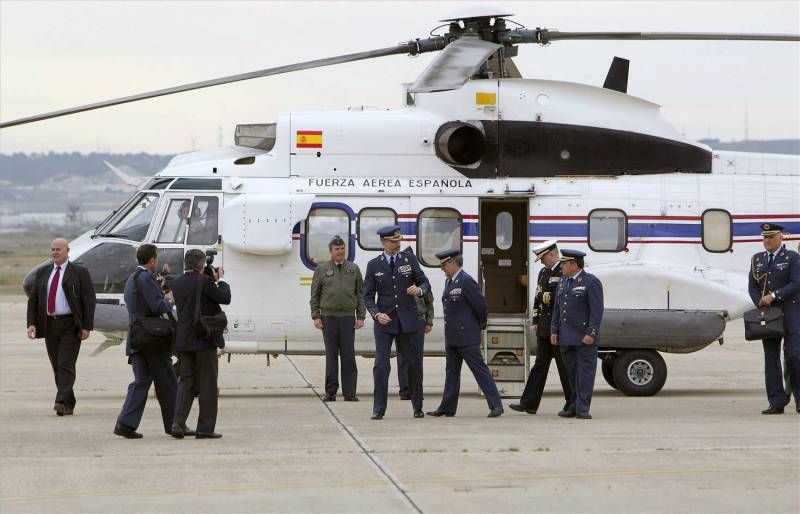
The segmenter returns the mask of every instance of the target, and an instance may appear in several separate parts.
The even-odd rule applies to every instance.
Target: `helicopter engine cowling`
[[[435,147],[437,156],[447,163],[456,166],[472,167],[480,163],[487,152],[487,141],[481,125],[458,121],[460,122],[449,122],[442,125],[437,132],[435,140]]]

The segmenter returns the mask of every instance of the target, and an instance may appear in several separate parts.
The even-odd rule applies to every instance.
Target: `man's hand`
[[[219,267],[216,274],[217,276],[217,280],[222,279],[224,276],[224,269],[223,267]]]
[[[416,285],[412,285],[407,289],[407,293],[410,295],[415,296],[421,296],[421,294],[422,290],[418,287]]]
[[[382,325],[386,325],[391,322],[391,318],[386,314],[384,313],[380,313],[374,318]]]
[[[432,329],[432,325],[430,324],[426,324],[424,327],[424,333],[426,334],[430,333]]]
[[[362,319],[357,319],[355,323],[355,329],[359,329],[363,328],[364,324],[364,320]]]
[[[550,344],[555,346],[558,345],[558,335],[556,334],[551,334],[550,339]]]
[[[772,294],[770,294],[762,297],[759,302],[759,307],[768,307],[774,300]]]
[[[315,318],[317,319],[313,319],[313,321],[315,328],[320,329],[324,328],[323,327],[323,324],[321,318]]]
[[[35,325],[31,325],[27,327],[27,335],[29,339],[35,339],[36,337],[36,329]]]
[[[85,329],[82,329],[80,332],[80,340],[82,341],[88,339],[90,335],[90,331]]]
[[[582,340],[582,343],[586,345],[591,345],[594,343],[595,339],[595,336],[585,335]]]

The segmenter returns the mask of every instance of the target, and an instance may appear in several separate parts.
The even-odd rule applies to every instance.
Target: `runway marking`
[[[359,453],[365,457],[377,472],[379,472],[394,489],[400,495],[401,499],[405,500],[412,509],[419,514],[424,513],[410,497],[405,486],[400,481],[378,457],[373,451],[355,432],[350,426],[344,424],[337,414],[328,403],[322,401],[322,396],[312,382],[308,379],[294,362],[288,354],[286,358],[298,374],[308,385],[319,400],[322,405],[338,426],[340,430],[346,434],[359,449]]]
[[[73,498],[124,496],[191,494],[219,492],[237,492],[322,488],[386,486],[386,480],[376,480],[302,483],[271,483],[230,486],[205,486],[194,488],[170,489],[145,489],[59,494],[32,496],[0,497],[0,502],[19,502]],[[557,480],[575,478],[607,478],[633,476],[653,476],[675,474],[681,475],[686,474],[752,473],[798,471],[796,465],[764,468],[734,468],[728,469],[710,468],[688,469],[642,470],[624,470],[595,472],[518,475],[508,475],[477,477],[473,476],[465,477],[421,478],[406,481],[410,484],[421,485],[445,483],[461,483],[502,481],[515,482],[531,480]]]

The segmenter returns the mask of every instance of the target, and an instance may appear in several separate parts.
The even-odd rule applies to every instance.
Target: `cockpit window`
[[[188,245],[208,245],[216,243],[218,238],[218,198],[211,196],[195,196],[189,226],[189,232],[187,242]]]
[[[162,243],[183,243],[185,239],[186,230],[189,224],[192,203],[190,199],[171,199],[162,227],[157,238],[157,242]]]
[[[173,179],[171,178],[152,178],[149,182],[143,189],[148,190],[155,190],[166,189],[169,184]]]
[[[97,294],[123,293],[126,280],[137,266],[136,255],[136,248],[129,244],[106,242],[94,247],[78,257],[75,262],[89,269],[95,291]]]
[[[102,232],[97,232],[97,236],[115,237],[122,238],[133,241],[143,241],[147,233],[158,203],[159,195],[155,193],[142,193],[132,202],[127,203],[130,207],[126,210],[121,210],[107,223],[103,225]]]
[[[221,191],[221,179],[206,179],[184,178],[179,178],[171,185],[170,189],[175,190],[194,190],[217,191]]]

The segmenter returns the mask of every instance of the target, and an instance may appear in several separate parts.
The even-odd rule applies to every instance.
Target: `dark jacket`
[[[553,310],[551,325],[551,334],[559,334],[558,344],[564,346],[581,346],[583,337],[587,335],[594,337],[594,345],[600,344],[599,330],[604,312],[603,289],[600,280],[583,270],[574,280],[571,287],[567,287],[568,277],[564,276],[559,284]]]
[[[70,261],[64,270],[64,275],[62,279],[62,287],[73,316],[73,320],[78,330],[93,330],[93,325],[96,301],[96,296],[90,275],[87,269]],[[47,283],[53,269],[52,265],[42,267],[37,271],[32,292],[28,298],[27,311],[27,326],[36,325],[36,338],[45,338],[47,326]]]
[[[137,316],[141,318],[157,316],[172,311],[172,305],[166,300],[156,279],[154,274],[143,268],[139,268],[127,279],[124,289],[124,297],[129,316],[129,327],[132,325]],[[126,355],[130,355],[139,351],[131,348],[130,340],[126,337]],[[138,302],[133,298],[134,280],[135,276],[137,278],[138,292]],[[136,305],[136,309],[134,313],[134,305]]]
[[[557,289],[562,275],[560,262],[552,269],[544,267],[540,270],[538,275],[532,322],[537,327],[536,336],[549,338],[553,307],[556,300]]]
[[[488,314],[487,304],[476,281],[462,269],[453,280],[449,280],[444,290],[442,298],[444,312],[445,332],[445,345],[451,347],[457,347],[481,344],[481,330],[486,326]]]
[[[393,274],[383,252],[368,262],[364,278],[364,302],[367,310],[373,319],[380,313],[386,314],[391,318],[391,322],[386,325],[382,325],[376,321],[373,329],[390,334],[409,333],[418,331],[417,300],[406,292],[410,286],[415,285],[421,289],[423,294],[430,290],[430,283],[421,268],[417,259],[412,253],[400,251],[395,256],[395,270]]]
[[[178,321],[174,346],[174,352],[184,352],[214,349],[223,345],[223,336],[219,333],[214,340],[209,340],[201,336],[195,321],[195,312],[196,290],[198,280],[204,280],[203,290],[201,296],[201,315],[212,315],[222,311],[220,305],[229,305],[231,300],[231,293],[229,285],[224,280],[216,283],[207,276],[196,272],[188,272],[170,283],[177,309]]]
[[[757,307],[762,295],[774,292],[776,297],[772,305],[778,307],[791,302],[800,298],[800,255],[796,252],[789,250],[784,245],[775,252],[772,267],[768,267],[768,251],[756,253],[752,258],[748,289],[752,301]]]

